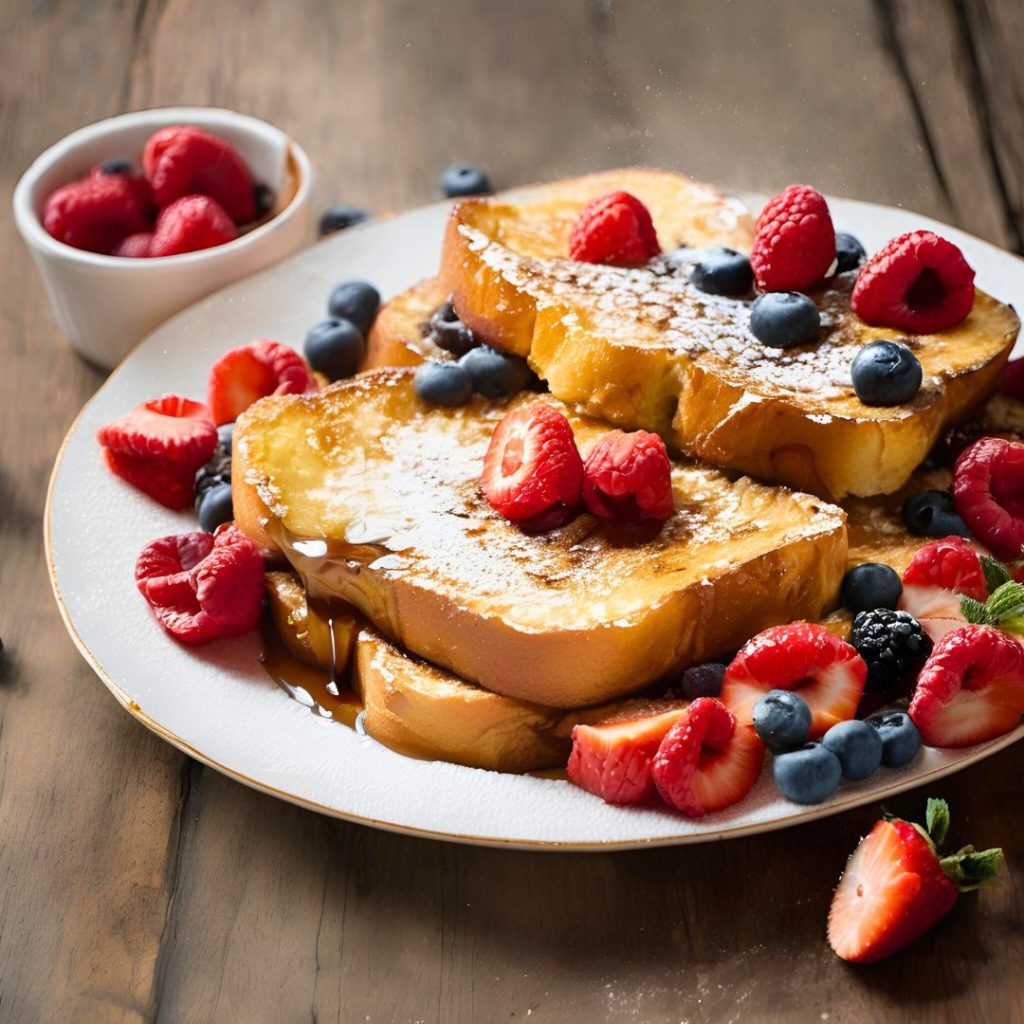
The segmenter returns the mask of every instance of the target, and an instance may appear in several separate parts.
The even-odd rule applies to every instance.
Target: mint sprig
[[[985,604],[967,596],[960,597],[961,612],[970,624],[990,625],[1015,634],[1024,635],[1024,584],[1018,583],[1011,579],[999,585],[991,594]]]
[[[1012,577],[1006,566],[993,557],[986,555],[979,555],[986,583],[987,593],[992,594],[1004,584],[1011,581]]]

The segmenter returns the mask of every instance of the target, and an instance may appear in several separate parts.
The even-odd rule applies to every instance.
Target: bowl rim
[[[134,273],[156,273],[162,268],[169,269],[208,262],[254,247],[294,216],[307,202],[312,190],[314,174],[309,156],[300,144],[278,127],[256,117],[217,107],[154,107],[113,116],[82,127],[68,134],[40,153],[20,177],[14,190],[12,204],[18,230],[30,248],[44,251],[49,258],[89,268],[115,268]],[[273,136],[282,141],[298,168],[296,191],[287,206],[265,223],[229,242],[193,252],[155,258],[124,257],[95,253],[69,246],[50,235],[43,226],[34,206],[34,194],[40,180],[58,162],[99,137],[115,134],[124,129],[152,126],[153,130],[179,121],[216,131],[217,126],[227,124],[256,136]]]

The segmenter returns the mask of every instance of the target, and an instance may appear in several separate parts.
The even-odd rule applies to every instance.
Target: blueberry
[[[839,761],[843,778],[850,781],[858,781],[866,778],[875,772],[881,763],[883,747],[878,731],[866,722],[858,720],[850,720],[837,723],[826,732],[821,742],[824,747],[832,752]]]
[[[307,333],[304,343],[304,353],[309,365],[332,381],[351,377],[357,372],[365,352],[364,336],[357,326],[347,319],[328,320],[316,325]]]
[[[729,296],[745,296],[753,287],[753,271],[748,257],[731,249],[721,246],[708,249],[693,265],[690,280],[700,290],[710,294]]]
[[[417,369],[414,379],[414,389],[419,397],[430,404],[450,407],[461,406],[469,400],[473,392],[473,380],[467,369],[455,361],[431,359],[425,362]]]
[[[865,249],[856,237],[847,233],[836,233],[836,242],[837,273],[843,273],[855,269],[860,266],[866,255]]]
[[[332,290],[328,299],[327,309],[329,317],[348,320],[360,330],[364,337],[368,334],[380,306],[380,294],[372,284],[364,281],[349,281],[338,285]]]
[[[107,175],[126,176],[136,176],[142,174],[141,170],[137,164],[131,159],[125,156],[116,156],[100,163],[99,168],[101,172]]]
[[[811,342],[816,336],[820,326],[820,314],[813,300],[802,294],[794,292],[769,292],[758,297],[753,304],[750,317],[750,329],[754,336],[766,346],[783,349]]]
[[[471,163],[459,162],[452,164],[443,171],[439,179],[439,188],[443,196],[450,198],[476,195],[490,192],[491,188],[489,180],[485,172],[479,167]]]
[[[887,711],[869,717],[865,722],[878,731],[882,745],[881,763],[887,767],[897,768],[910,763],[916,756],[922,745],[921,737],[916,726],[906,713],[898,711]]]
[[[718,697],[721,690],[722,680],[726,670],[726,665],[717,663],[707,663],[689,668],[683,672],[679,686],[679,690],[685,699],[694,700],[700,697]]]
[[[431,316],[426,326],[426,334],[441,348],[457,356],[461,356],[479,345],[480,341],[458,316],[450,299],[436,310]]]
[[[807,742],[812,716],[808,705],[799,695],[791,691],[777,689],[770,691],[755,704],[753,711],[753,723],[758,736],[770,751],[777,752],[792,749]]]
[[[858,398],[866,405],[887,407],[903,404],[912,400],[920,388],[923,377],[921,365],[914,353],[904,344],[888,340],[878,340],[863,346],[854,358],[851,368],[851,379]]]
[[[218,442],[227,452],[230,456],[232,446],[235,423],[222,424],[217,428],[218,438]]]
[[[201,529],[209,533],[214,532],[218,526],[233,519],[232,489],[230,483],[224,482],[213,485],[202,494],[197,503],[197,514]]]
[[[918,536],[943,537],[951,535],[969,536],[968,528],[956,511],[952,495],[945,491],[930,490],[919,493],[907,499],[902,506],[902,517],[909,531]]]
[[[775,783],[784,796],[794,802],[804,804],[818,804],[828,798],[838,787],[842,772],[839,760],[832,752],[819,743],[809,743],[800,749],[780,754],[774,757],[772,767]]]
[[[325,209],[318,222],[318,233],[320,237],[346,229],[369,219],[368,212],[360,208],[347,204],[333,204]]]
[[[894,609],[902,593],[902,583],[899,575],[889,565],[873,562],[855,566],[846,572],[841,585],[841,597],[843,605],[852,612],[868,611],[880,608]]]
[[[266,184],[256,184],[253,190],[254,204],[256,213],[254,218],[259,219],[267,215],[273,209],[276,197],[273,191]]]
[[[531,372],[525,360],[519,357],[499,352],[487,346],[482,345],[471,350],[459,359],[459,363],[471,376],[474,391],[490,399],[507,397],[525,389],[531,381]]]

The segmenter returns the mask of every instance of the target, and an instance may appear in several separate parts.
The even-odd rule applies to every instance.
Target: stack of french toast
[[[898,335],[921,363],[922,383],[911,399],[897,404],[867,404],[850,384],[850,364],[865,345],[894,333],[866,322],[850,308],[857,272],[833,272],[811,293],[822,323],[813,343],[780,348],[757,343],[749,328],[753,295],[722,296],[693,285],[692,263],[712,246],[749,255],[754,241],[753,221],[742,205],[707,186],[670,173],[626,169],[462,201],[452,209],[436,275],[388,301],[374,320],[361,373],[315,393],[266,397],[249,408],[235,426],[232,478],[235,526],[280,562],[266,582],[278,639],[291,654],[356,692],[367,734],[404,754],[517,773],[566,766],[573,728],[664,711],[680,701],[674,683],[688,666],[725,661],[765,628],[802,619],[846,635],[852,615],[840,607],[840,585],[849,567],[878,561],[901,573],[928,537],[910,532],[900,511],[908,496],[950,487],[951,469],[934,455],[954,434],[1019,436],[1024,424],[1022,404],[994,393],[1020,327],[1012,308],[977,290],[967,319],[947,331]],[[671,452],[672,513],[651,527],[618,523],[584,512],[543,530],[530,529],[495,512],[480,489],[482,466],[495,429],[511,412],[540,400],[564,415],[583,454],[611,429],[657,433]],[[424,402],[415,384],[418,367],[456,359],[431,333],[430,322],[445,304],[479,343],[526,360],[536,377],[521,393],[493,400],[478,394],[459,405]],[[579,212],[600,197],[620,190],[638,198],[650,213],[661,253],[639,263],[588,262],[568,257]]]

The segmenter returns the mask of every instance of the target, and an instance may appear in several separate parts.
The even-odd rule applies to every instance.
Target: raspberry
[[[142,232],[126,236],[113,251],[113,255],[128,258],[150,258],[153,239],[153,234],[149,232]]]
[[[178,511],[188,508],[193,499],[194,477],[182,464],[161,461],[149,458],[123,454],[107,448],[102,448],[103,458],[111,472],[171,510]]]
[[[289,347],[276,341],[260,340],[232,349],[219,359],[211,369],[208,380],[208,404],[215,422],[221,424],[234,422],[253,402],[269,395],[302,394],[316,391],[319,387],[308,366],[299,354]]]
[[[618,430],[603,435],[591,449],[584,463],[583,499],[588,511],[600,518],[624,521],[636,521],[642,518],[667,519],[674,510],[670,464],[664,443],[660,436],[643,431],[628,433]]]
[[[94,175],[56,189],[46,200],[43,210],[43,226],[53,237],[74,248],[105,254],[111,253],[126,236],[148,230],[149,225],[144,207],[132,186],[125,177],[114,175]]]
[[[976,550],[962,537],[950,536],[929,543],[920,548],[902,575],[904,586],[934,586],[968,596],[983,602],[987,599],[988,592],[980,558]]]
[[[259,620],[263,597],[263,560],[255,546],[236,527],[223,527],[214,535],[198,532],[167,536],[152,542],[143,549],[136,563],[135,576],[138,588],[151,607],[158,621],[176,639],[187,644],[197,644],[216,639],[240,635],[255,628]]]
[[[493,432],[485,457],[481,484],[485,498],[498,513],[511,521],[524,521],[549,513],[554,507],[573,511],[580,503],[583,474],[583,466],[569,421],[552,406],[539,402],[515,409],[504,417]]]
[[[582,208],[571,230],[569,242],[569,255],[571,259],[589,263],[640,264],[658,254],[660,247],[650,213],[644,204],[632,194],[619,190],[593,199]]]
[[[866,688],[893,697],[910,673],[921,667],[932,649],[932,642],[916,619],[907,612],[887,609],[859,612],[853,621],[850,643],[868,665]]]
[[[1003,394],[1018,401],[1024,401],[1024,358],[1020,358],[1007,363],[1001,376],[1000,389]]]
[[[999,555],[1011,560],[1020,558],[1024,545],[1024,445],[1000,438],[988,437],[975,442],[959,456],[954,471],[953,496],[958,511],[970,529],[980,541]]]
[[[100,444],[120,454],[180,463],[188,465],[193,473],[210,458],[217,444],[217,433],[207,408],[200,403],[169,394],[137,406],[126,416],[109,423],[99,429],[96,436]]]
[[[175,201],[163,209],[158,217],[151,242],[149,255],[153,257],[169,256],[206,249],[234,240],[238,234],[236,227],[228,215],[214,200],[202,195],[189,195]]]
[[[147,142],[143,154],[143,166],[152,186],[154,198],[161,208],[186,195],[197,194],[208,196],[217,202],[237,225],[250,223],[256,216],[253,181],[249,169],[233,146],[225,140],[193,126],[169,126],[154,133]]]
[[[963,747],[998,737],[1016,727],[1024,710],[1024,646],[1004,632],[988,626],[967,625],[948,633],[937,642],[930,657],[919,675],[909,710],[910,717],[919,730],[925,743],[938,747]]]
[[[964,321],[972,308],[974,297],[974,272],[957,246],[929,231],[921,230],[899,236],[888,243],[862,267],[851,295],[851,308],[866,324],[897,329],[917,334],[929,334],[954,328]]]
[[[751,260],[758,288],[763,291],[803,291],[815,286],[823,279],[836,259],[836,237],[826,201],[820,192],[807,186],[791,185],[768,201],[755,223],[755,237]]]

